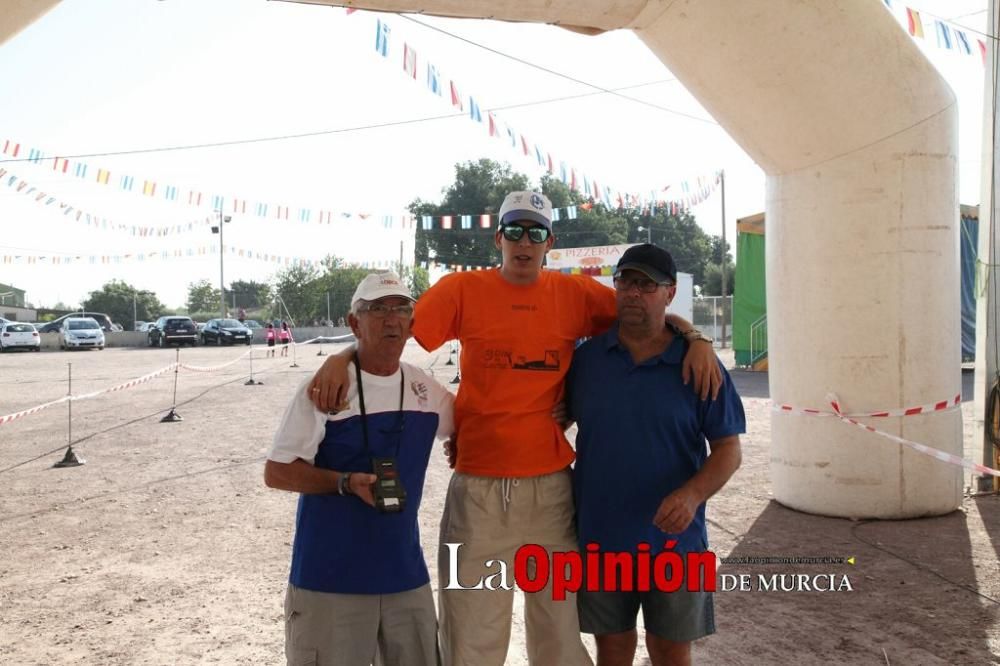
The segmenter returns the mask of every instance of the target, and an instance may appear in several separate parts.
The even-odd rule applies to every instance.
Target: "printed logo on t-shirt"
[[[429,398],[428,388],[424,382],[414,381],[410,381],[410,388],[418,402],[419,406],[424,407],[427,405]]]
[[[487,368],[538,371],[548,371],[557,372],[560,368],[560,355],[558,350],[545,350],[538,355],[517,353],[509,349],[499,349],[494,348],[485,350],[482,365]]]

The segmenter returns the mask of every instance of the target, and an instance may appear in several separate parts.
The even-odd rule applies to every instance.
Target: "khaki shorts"
[[[510,640],[514,590],[473,590],[449,589],[451,549],[445,544],[462,544],[456,552],[458,583],[467,588],[498,571],[498,565],[486,567],[484,563],[489,560],[506,561],[509,582],[513,585],[515,551],[525,544],[540,544],[548,553],[577,550],[570,471],[566,470],[544,476],[510,479],[472,476],[455,472],[450,482],[441,525],[439,553],[439,603],[443,662],[449,666],[503,666]],[[537,593],[525,593],[525,628],[529,663],[540,666],[563,666],[588,665],[592,663],[581,639],[575,597],[571,592],[563,601],[552,600],[551,577],[548,586]]]
[[[334,594],[308,590],[288,585],[285,602],[285,653],[288,666],[366,666],[370,664],[432,666],[440,663],[437,640],[437,625],[431,588],[429,584],[397,594],[378,595]]]

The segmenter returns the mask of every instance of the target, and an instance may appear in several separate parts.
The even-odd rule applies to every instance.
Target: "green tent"
[[[764,213],[755,215],[737,220],[737,228],[735,289],[733,297],[733,325],[732,338],[736,365],[749,367],[766,353],[766,302]]]

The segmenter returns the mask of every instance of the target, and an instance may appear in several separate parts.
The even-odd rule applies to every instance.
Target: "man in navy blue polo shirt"
[[[633,586],[645,578],[656,580],[650,567],[638,572],[643,560],[653,562],[656,555],[667,548],[686,560],[686,553],[708,550],[704,502],[724,485],[741,464],[739,434],[746,432],[743,406],[725,369],[722,388],[716,400],[703,400],[683,383],[681,366],[690,332],[679,333],[664,325],[664,312],[676,293],[676,267],[668,252],[649,243],[628,248],[618,263],[614,277],[618,320],[609,331],[588,341],[576,351],[567,380],[567,407],[580,428],[576,440],[575,493],[580,550],[597,543],[601,553],[631,553]],[[715,632],[711,592],[687,590],[687,578],[678,592],[609,590],[579,591],[577,599],[582,632],[595,634],[599,666],[632,664],[637,644],[636,618],[639,607],[643,610],[647,649],[654,665],[690,663],[690,642]],[[637,556],[648,551],[648,559]]]
[[[409,334],[414,302],[409,291],[394,273],[369,274],[356,289],[348,319],[357,340],[356,354],[351,364],[347,405],[332,415],[315,409],[306,390],[311,377],[299,387],[278,429],[264,471],[267,486],[300,493],[290,575],[285,604],[286,655],[288,664],[372,664],[378,650],[383,665],[438,665],[437,621],[428,573],[420,542],[417,518],[427,465],[435,437],[447,437],[453,432],[452,395],[418,367],[399,361]],[[373,460],[393,458],[406,498],[384,494],[378,504],[373,494]]]

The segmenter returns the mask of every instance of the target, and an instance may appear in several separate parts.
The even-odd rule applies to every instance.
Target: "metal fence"
[[[732,295],[724,297],[716,296],[694,297],[693,302],[693,325],[704,333],[714,338],[717,345],[724,347],[731,347],[732,333]],[[726,330],[724,337],[722,332],[723,313],[725,313]]]

